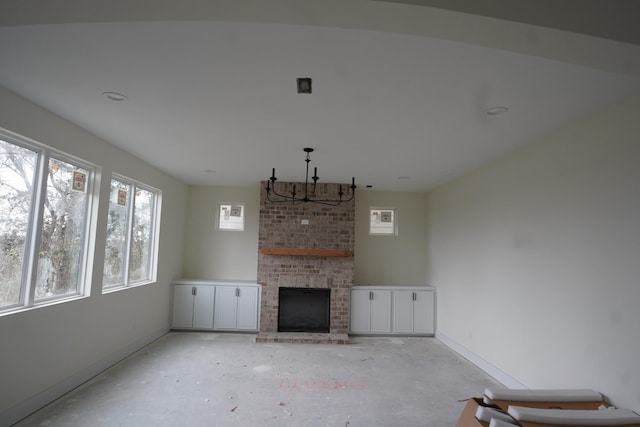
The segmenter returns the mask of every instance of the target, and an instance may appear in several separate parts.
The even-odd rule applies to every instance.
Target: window
[[[370,208],[370,224],[369,231],[370,235],[397,235],[397,217],[395,208]]]
[[[85,278],[89,276],[87,262],[89,227],[91,223],[94,167],[86,163],[8,133],[0,132],[0,311],[30,306],[49,301],[85,294]]]
[[[242,204],[220,203],[217,215],[216,229],[223,230],[244,231],[244,205]]]
[[[131,285],[146,283],[155,280],[157,260],[156,232],[159,215],[159,191],[126,178],[113,176],[111,183],[103,281],[103,289],[126,287]]]

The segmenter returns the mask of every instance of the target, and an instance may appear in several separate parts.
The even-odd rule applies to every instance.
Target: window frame
[[[99,194],[99,187],[101,168],[97,165],[8,130],[0,126],[0,138],[8,143],[34,152],[36,156],[30,200],[30,205],[25,236],[25,245],[22,263],[19,294],[17,303],[0,307],[0,316],[43,306],[84,298],[90,296],[97,225],[97,201]],[[78,260],[77,286],[73,292],[45,297],[36,298],[36,294],[38,263],[38,255],[42,238],[44,218],[44,206],[47,195],[47,188],[48,176],[47,169],[52,158],[62,161],[87,170],[87,174],[85,191],[86,197],[85,205],[83,210],[84,222]]]
[[[105,286],[104,275],[104,269],[106,266],[106,253],[103,264],[102,289],[103,294],[157,282],[157,275],[159,251],[159,240],[162,194],[161,190],[149,185],[117,173],[113,172],[109,181],[109,187],[108,210],[110,209],[111,199],[111,183],[114,179],[126,185],[128,190],[133,197],[129,199],[127,208],[128,214],[128,219],[126,228],[125,255],[123,263],[124,273],[124,278],[123,283],[107,286]],[[150,192],[154,194],[151,216],[153,223],[150,228],[151,232],[149,245],[150,251],[148,262],[149,264],[149,277],[143,279],[131,280],[131,254],[132,238],[135,210],[135,194],[138,189]],[[105,248],[108,230],[105,234]],[[107,229],[109,225],[108,219],[106,225]]]
[[[387,207],[373,206],[368,209],[369,215],[368,223],[369,233],[370,236],[398,236],[398,213],[397,208],[393,207]],[[393,228],[391,232],[376,232],[372,230],[371,222],[371,218],[373,214],[373,211],[393,211]]]

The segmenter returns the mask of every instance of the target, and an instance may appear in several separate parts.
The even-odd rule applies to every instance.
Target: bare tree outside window
[[[50,158],[47,170],[47,182],[39,251],[35,293],[36,300],[53,296],[76,293],[78,289],[86,226],[86,217],[87,201],[86,186],[81,183],[74,185],[83,175],[85,180],[89,175],[89,171],[68,162],[54,158]]]
[[[7,310],[24,306],[30,306],[48,300],[83,294],[83,275],[86,265],[86,240],[88,232],[91,185],[93,170],[79,161],[71,160],[65,156],[31,142],[22,142],[21,138],[0,136],[0,310]]]
[[[131,245],[130,277],[130,281],[150,280],[151,264],[153,230],[154,226],[153,221],[154,215],[155,195],[150,191],[142,189],[138,189],[135,195]]]
[[[125,178],[113,177],[111,183],[111,192],[109,204],[109,218],[108,222],[103,283],[103,289],[125,287],[132,284],[148,282],[154,279],[156,214],[158,199],[158,192],[129,180]]]
[[[33,185],[38,154],[36,152],[0,139],[0,307],[14,305],[21,302],[21,292],[23,280],[23,270],[33,196]]]
[[[127,249],[129,240],[128,227],[129,221],[131,185],[115,178],[111,180],[111,187],[109,205],[109,215],[108,219],[103,286],[105,288],[124,285],[126,279],[125,274],[125,265],[127,254]]]

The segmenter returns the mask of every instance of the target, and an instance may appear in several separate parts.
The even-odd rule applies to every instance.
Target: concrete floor
[[[465,404],[459,400],[482,394],[485,386],[502,386],[434,338],[353,337],[350,345],[288,344],[255,344],[253,335],[188,332],[171,332],[65,396],[20,422],[17,426],[182,426],[320,426],[358,427],[385,426],[454,426]]]

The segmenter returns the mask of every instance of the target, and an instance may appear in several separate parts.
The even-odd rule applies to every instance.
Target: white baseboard
[[[164,335],[170,330],[162,329],[140,339],[92,365],[39,393],[27,400],[1,413],[0,414],[0,426],[9,426],[14,424],[74,389],[130,355]]]
[[[526,389],[529,388],[506,373],[448,336],[438,331],[436,334],[436,338],[445,345],[469,361],[483,371],[508,388],[522,388]]]

